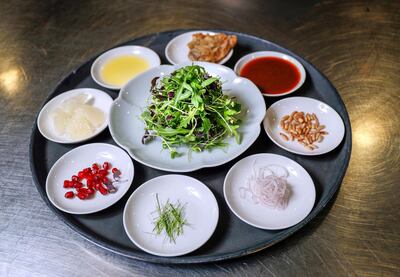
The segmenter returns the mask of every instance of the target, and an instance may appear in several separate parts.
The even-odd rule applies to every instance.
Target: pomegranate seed
[[[104,162],[102,167],[103,167],[104,170],[108,170],[110,168],[110,164],[108,162]]]
[[[77,195],[79,199],[80,198],[82,200],[86,199],[87,198],[87,194],[79,192],[78,193]]]
[[[70,181],[68,180],[64,180],[63,187],[66,188],[70,188]]]
[[[80,199],[85,199],[92,198],[98,190],[102,195],[106,195],[110,193],[110,191],[107,186],[111,181],[107,176],[111,170],[114,175],[114,179],[116,174],[120,174],[119,168],[112,168],[112,164],[106,161],[101,165],[96,164],[98,163],[93,163],[91,167],[83,168],[82,170],[78,171],[76,175],[72,175],[71,180],[64,180],[63,185],[64,188],[74,188],[77,192],[69,191],[65,193],[65,198],[72,198],[76,196]]]
[[[82,187],[77,189],[78,193],[81,193],[88,194],[87,189],[88,188],[84,188]]]
[[[102,176],[107,176],[108,174],[109,173],[105,170],[99,170],[98,174]]]
[[[79,179],[83,179],[85,176],[84,172],[82,171],[81,170],[78,174]]]
[[[74,196],[74,195],[73,191],[69,191],[65,193],[65,198],[73,198]]]
[[[73,181],[73,187],[76,188],[81,188],[83,185],[81,182],[77,181]]]
[[[107,195],[108,191],[107,189],[102,186],[99,186],[99,190],[102,195]]]

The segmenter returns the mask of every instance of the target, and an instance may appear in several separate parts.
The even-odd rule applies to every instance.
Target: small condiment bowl
[[[157,177],[147,181],[137,188],[131,195],[126,203],[123,214],[123,223],[125,231],[130,240],[138,247],[144,251],[154,255],[167,257],[180,256],[191,252],[197,249],[207,242],[214,232],[217,226],[219,217],[219,208],[215,196],[205,184],[194,178],[183,175],[170,174]],[[184,218],[188,225],[183,227],[183,233],[176,237],[176,241],[172,241],[163,233],[157,236],[154,232],[154,220],[158,216],[157,209],[156,197],[158,197],[160,202],[164,204],[168,201],[173,204],[179,202],[184,206]]]
[[[263,122],[264,129],[270,139],[278,146],[292,153],[309,156],[319,155],[327,153],[339,146],[345,135],[345,127],[342,119],[338,113],[331,107],[325,103],[316,99],[305,97],[288,97],[276,102],[269,107]],[[305,113],[314,113],[318,119],[320,124],[325,126],[324,131],[328,132],[328,133],[321,142],[315,144],[319,148],[312,150],[310,150],[304,147],[304,145],[295,140],[293,141],[289,140],[287,141],[281,137],[280,133],[285,133],[280,124],[281,119],[286,115],[289,115],[295,111],[301,111]]]
[[[199,30],[195,31],[184,33],[172,39],[167,45],[165,49],[165,55],[167,59],[171,64],[175,65],[187,62],[193,62],[188,58],[189,50],[188,44],[192,39],[192,35],[199,33],[214,35],[217,33],[210,31]],[[219,64],[223,64],[227,62],[231,57],[233,53],[233,48],[228,53],[222,60],[217,63]]]
[[[239,76],[242,69],[248,62],[257,58],[264,57],[274,57],[283,59],[292,63],[299,71],[300,75],[300,79],[296,86],[290,90],[279,94],[275,94],[261,93],[265,96],[272,97],[279,97],[293,93],[295,91],[301,87],[305,81],[306,77],[306,73],[304,68],[302,64],[298,60],[291,56],[280,52],[272,51],[257,51],[259,52],[254,52],[246,55],[239,59],[236,63],[234,67],[235,73]]]
[[[97,212],[108,208],[122,198],[129,189],[132,183],[134,176],[134,166],[132,160],[126,152],[117,146],[105,143],[93,143],[83,145],[73,149],[66,153],[56,161],[50,170],[46,179],[46,191],[48,198],[53,205],[62,211],[72,214],[88,214]],[[67,189],[63,187],[64,180],[69,180],[72,176],[84,168],[86,168],[94,163],[102,164],[109,161],[110,165],[119,169],[121,173],[121,180],[113,183],[117,191],[106,195],[102,195],[98,192],[94,194],[91,198],[82,201],[76,196],[71,199],[65,197],[66,191],[76,191],[73,189]]]
[[[79,88],[64,92],[56,97],[52,99],[44,105],[39,114],[37,121],[37,125],[40,132],[45,138],[52,141],[57,143],[68,144],[80,143],[88,140],[100,134],[103,130],[107,128],[109,121],[109,113],[113,100],[106,92],[97,89],[89,88]],[[65,101],[81,94],[87,95],[91,100],[92,106],[101,110],[104,114],[105,118],[104,123],[100,127],[96,128],[95,132],[89,136],[83,138],[75,139],[71,139],[57,133],[53,125],[51,114],[55,109],[61,107],[62,103]]]
[[[276,230],[288,228],[302,221],[311,211],[314,205],[316,197],[315,185],[309,173],[298,163],[284,156],[268,153],[260,153],[245,157],[232,166],[225,178],[223,188],[224,197],[227,204],[231,211],[240,219],[246,223],[255,227],[268,230]],[[282,169],[288,173],[287,180],[290,191],[288,206],[282,210],[271,208],[255,202],[250,195],[243,195],[241,191],[249,186],[249,180],[256,171],[256,165],[270,166]]]
[[[94,81],[101,86],[111,89],[119,90],[123,86],[118,86],[110,84],[104,81],[101,75],[101,71],[102,71],[106,63],[115,58],[121,56],[130,55],[135,56],[139,56],[147,60],[149,64],[149,69],[159,66],[161,63],[160,59],[157,53],[150,49],[146,47],[140,46],[123,46],[115,48],[108,51],[99,56],[93,63],[91,69],[91,75]]]

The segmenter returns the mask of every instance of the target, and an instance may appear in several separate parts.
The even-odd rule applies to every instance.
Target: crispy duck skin
[[[218,62],[222,60],[237,43],[237,37],[234,35],[228,35],[220,33],[213,35],[198,33],[192,36],[192,41],[188,45],[190,50],[188,55],[189,59],[193,61],[197,61]]]

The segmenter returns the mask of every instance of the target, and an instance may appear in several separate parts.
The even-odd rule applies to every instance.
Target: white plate
[[[39,114],[37,122],[38,128],[42,135],[49,140],[59,143],[69,144],[82,142],[94,137],[103,131],[108,125],[109,116],[109,112],[113,99],[106,93],[102,91],[97,89],[87,88],[80,88],[65,92],[50,100],[41,110]],[[53,121],[50,116],[51,112],[57,107],[64,101],[81,94],[89,95],[92,97],[90,101],[93,107],[96,107],[104,112],[105,120],[103,124],[90,136],[85,138],[72,140],[64,136],[58,135],[55,130],[53,125]]]
[[[292,160],[283,156],[272,154],[256,154],[247,157],[239,161],[231,168],[226,176],[224,183],[224,196],[227,203],[232,212],[243,221],[257,228],[272,230],[282,229],[290,227],[302,221],[310,212],[314,205],[316,194],[314,184],[310,176],[304,168]],[[255,160],[257,164],[268,165],[277,165],[287,169],[289,176],[287,179],[291,192],[287,208],[283,210],[279,210],[264,206],[260,204],[255,204],[250,200],[241,198],[240,188],[246,185],[248,179],[251,175]]]
[[[195,250],[201,246],[210,238],[214,231],[218,222],[219,214],[219,210],[217,202],[212,192],[201,182],[191,177],[180,175],[164,175],[150,180],[141,185],[130,197],[125,206],[123,217],[123,222],[126,233],[133,243],[143,250],[154,255],[165,256],[177,256],[186,254]],[[175,243],[171,242],[164,234],[156,235],[152,233],[154,226],[153,222],[158,213],[154,213],[156,208],[156,193],[161,203],[165,203],[168,199],[172,204],[179,202],[185,205],[184,212],[185,218],[190,226],[187,225],[183,227],[183,234],[177,237]]]
[[[300,88],[303,84],[306,78],[306,73],[304,68],[302,64],[298,60],[293,57],[283,53],[272,51],[257,51],[259,52],[254,52],[246,55],[237,61],[234,67],[234,70],[238,76],[240,76],[240,72],[243,66],[253,59],[261,57],[273,57],[280,58],[286,60],[290,62],[299,70],[300,74],[300,80],[296,86],[292,89],[284,93],[277,94],[273,94],[263,93],[263,95],[271,97],[279,97],[290,94]]]
[[[87,214],[97,212],[106,208],[117,202],[128,190],[133,180],[134,170],[132,160],[126,152],[119,148],[110,144],[100,143],[94,143],[78,147],[64,154],[52,167],[46,179],[46,192],[48,197],[52,204],[62,211],[73,214]],[[101,165],[106,161],[110,162],[112,167],[118,168],[121,172],[121,182],[114,184],[117,190],[115,193],[111,193],[104,196],[97,192],[92,198],[85,200],[81,200],[77,197],[70,199],[65,198],[64,195],[67,191],[74,190],[62,188],[64,180],[70,180],[72,176],[76,174],[83,169],[89,167],[94,163]]]
[[[267,111],[266,116],[263,122],[264,128],[269,138],[278,146],[290,152],[303,155],[320,155],[331,151],[339,145],[344,137],[345,129],[343,121],[337,112],[332,108],[326,104],[318,100],[306,97],[292,97],[283,99],[271,105]],[[306,113],[315,113],[319,120],[320,124],[327,126],[324,130],[328,132],[321,143],[315,143],[319,148],[312,150],[308,150],[301,144],[296,141],[284,141],[279,134],[280,132],[284,133],[279,124],[280,121],[283,116],[291,114],[294,111],[302,111]]]
[[[123,46],[114,48],[104,53],[97,58],[93,63],[91,67],[91,75],[94,81],[100,85],[110,89],[114,89],[118,90],[123,86],[117,86],[109,84],[104,81],[101,76],[101,72],[105,64],[110,60],[119,56],[131,55],[135,56],[139,56],[147,60],[150,66],[149,69],[159,66],[161,64],[160,59],[156,52],[146,47],[140,46]]]
[[[193,34],[201,33],[206,34],[213,35],[217,34],[215,32],[207,31],[202,31],[194,31],[185,33],[178,36],[172,39],[167,45],[165,49],[165,55],[167,59],[170,63],[174,65],[179,64],[186,62],[193,62],[188,58],[189,51],[188,44],[192,39]],[[233,53],[233,48],[228,53],[218,64],[223,64],[227,62],[231,57]]]
[[[165,65],[149,70],[130,81],[121,91],[118,98],[114,101],[110,113],[110,124],[109,129],[114,140],[122,147],[136,160],[148,166],[158,169],[176,172],[184,172],[193,171],[205,167],[214,167],[225,163],[237,157],[253,144],[260,132],[260,124],[264,118],[266,109],[264,100],[258,88],[248,79],[239,77],[229,68],[221,65],[203,62],[192,62],[175,66]],[[237,97],[242,106],[244,113],[241,125],[238,131],[242,137],[242,144],[237,144],[234,138],[230,137],[226,139],[228,146],[223,148],[215,148],[209,151],[194,152],[188,155],[188,147],[177,147],[178,152],[185,154],[171,160],[169,150],[162,150],[161,140],[157,139],[147,144],[141,144],[145,126],[144,122],[140,119],[140,115],[148,104],[147,100],[150,96],[151,80],[157,76],[162,77],[168,75],[179,68],[190,64],[196,64],[202,66],[213,76],[220,76],[223,84],[223,89],[226,94]]]

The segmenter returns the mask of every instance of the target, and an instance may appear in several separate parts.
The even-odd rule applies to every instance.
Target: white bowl
[[[114,48],[104,53],[97,58],[93,63],[91,67],[91,75],[94,81],[98,84],[104,87],[111,89],[119,90],[122,86],[118,86],[112,85],[107,83],[102,79],[101,72],[107,62],[117,57],[126,55],[139,56],[145,59],[149,62],[149,69],[159,66],[161,63],[160,59],[156,52],[146,47],[140,46],[123,46]],[[131,77],[134,78],[135,76]]]
[[[174,65],[179,64],[186,62],[193,62],[188,58],[189,51],[188,44],[192,39],[193,34],[201,33],[205,34],[214,35],[217,33],[209,31],[204,31],[198,30],[200,31],[194,31],[185,33],[178,36],[172,39],[167,45],[165,49],[165,55],[167,59],[170,63]],[[233,48],[228,53],[218,64],[223,64],[227,62],[231,57],[233,53]]]
[[[258,228],[270,230],[276,230],[290,227],[302,221],[311,211],[315,202],[316,194],[314,184],[312,179],[305,169],[301,165],[286,157],[274,154],[256,154],[247,157],[239,161],[230,169],[225,178],[223,190],[225,199],[229,207],[236,216],[246,223]],[[287,180],[291,193],[286,209],[282,210],[274,209],[270,207],[266,207],[259,203],[255,204],[247,199],[241,197],[240,189],[246,185],[248,179],[251,175],[253,166],[255,161],[264,165],[277,165],[286,169],[289,174]]]
[[[218,64],[202,62],[187,62],[189,63],[174,66],[165,65],[149,70],[130,81],[121,91],[118,98],[113,103],[110,114],[110,124],[109,128],[112,136],[116,143],[125,149],[134,159],[143,164],[154,168],[174,172],[190,172],[205,167],[214,167],[228,162],[241,154],[252,145],[259,135],[260,131],[260,125],[265,115],[266,108],[264,100],[258,88],[248,79],[239,77],[229,68]],[[177,69],[192,64],[203,66],[212,76],[220,76],[223,84],[224,94],[235,96],[242,105],[243,115],[242,122],[238,130],[242,137],[241,144],[237,144],[233,137],[226,138],[227,147],[221,148],[214,148],[209,151],[193,152],[189,155],[187,146],[177,147],[178,152],[185,154],[171,160],[169,150],[162,150],[162,143],[158,138],[147,144],[142,144],[145,125],[140,116],[147,105],[150,96],[151,80],[155,77],[162,77],[168,75]]]
[[[305,81],[306,77],[306,73],[304,68],[302,64],[298,60],[293,57],[283,53],[272,51],[257,51],[259,52],[254,52],[246,55],[237,61],[234,67],[234,70],[238,76],[240,76],[240,72],[244,65],[250,61],[257,58],[262,57],[275,57],[280,58],[286,60],[290,62],[299,70],[300,74],[300,79],[297,85],[292,89],[284,93],[277,94],[273,94],[263,93],[263,95],[271,97],[280,97],[292,93],[301,87]]]
[[[100,90],[89,88],[80,88],[65,92],[50,100],[41,110],[39,114],[37,122],[38,128],[42,135],[49,140],[59,143],[68,144],[77,143],[82,142],[94,137],[100,133],[108,126],[109,118],[109,113],[113,100],[108,94]],[[50,116],[51,112],[57,107],[64,101],[81,94],[86,94],[93,98],[89,101],[92,101],[92,106],[98,108],[104,112],[105,120],[103,124],[99,127],[96,130],[93,134],[87,137],[80,139],[76,139],[74,140],[57,134],[54,128],[52,120]]]
[[[143,250],[154,255],[165,256],[177,256],[186,254],[197,249],[205,243],[212,235],[217,225],[219,216],[219,210],[217,202],[212,192],[201,182],[191,177],[180,175],[164,175],[150,180],[141,185],[130,197],[126,204],[123,215],[123,222],[126,233],[133,243]],[[153,232],[154,224],[154,220],[157,216],[156,209],[156,194],[163,205],[168,200],[173,204],[179,202],[185,206],[184,211],[185,218],[189,225],[183,226],[183,234],[177,237],[175,243],[166,238],[165,234],[155,235]]]
[[[52,204],[62,211],[73,214],[87,214],[97,212],[107,208],[117,202],[128,190],[133,180],[134,174],[134,167],[131,159],[127,153],[118,147],[109,144],[101,143],[94,143],[78,147],[68,152],[58,159],[49,172],[46,181],[46,192],[48,197]],[[76,196],[71,199],[67,199],[64,195],[67,191],[76,190],[63,188],[63,184],[64,180],[70,180],[73,175],[77,175],[78,172],[85,168],[89,167],[94,163],[101,165],[106,161],[110,162],[112,166],[118,168],[121,172],[121,182],[114,184],[117,189],[115,193],[110,193],[104,196],[97,192],[91,199],[81,200]]]
[[[280,100],[271,105],[267,111],[266,116],[263,122],[264,129],[271,140],[280,147],[290,152],[303,155],[320,155],[331,151],[339,145],[343,138],[345,133],[345,129],[343,121],[339,114],[332,108],[328,105],[316,99],[305,97],[291,97]],[[280,132],[284,133],[279,124],[282,117],[286,115],[290,115],[293,111],[302,111],[306,113],[315,113],[319,120],[320,124],[327,127],[323,130],[328,132],[321,143],[315,143],[319,147],[314,150],[308,150],[301,144],[296,141],[285,141],[279,134]]]

